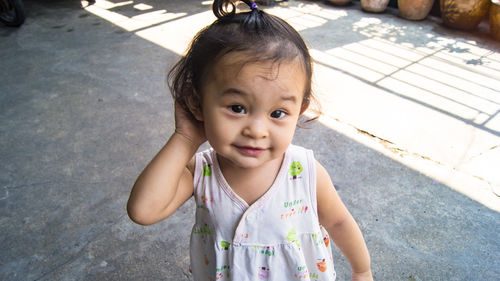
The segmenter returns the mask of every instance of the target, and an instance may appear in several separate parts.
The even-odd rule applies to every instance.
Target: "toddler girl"
[[[168,217],[193,195],[196,203],[196,221],[191,234],[190,257],[194,280],[335,280],[335,275],[329,234],[351,264],[353,280],[372,280],[369,255],[359,228],[339,197],[325,169],[314,159],[312,151],[291,144],[298,118],[308,107],[312,98],[311,93],[312,62],[306,46],[299,34],[283,20],[259,10],[255,3],[245,0],[251,11],[237,13],[234,4],[227,0],[215,0],[213,10],[218,19],[195,37],[186,56],[179,61],[170,73],[171,88],[175,101],[175,131],[166,144],[141,174],[133,187],[128,204],[128,213],[132,220],[143,225],[153,224]],[[196,153],[200,145],[208,140],[211,149]]]

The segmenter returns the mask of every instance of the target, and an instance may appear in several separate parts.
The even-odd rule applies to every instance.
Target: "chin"
[[[238,167],[246,169],[256,168],[264,164],[265,162],[262,161],[254,158],[252,159],[239,159],[229,160],[232,164]]]
[[[268,149],[268,150],[257,156],[251,156],[242,154],[236,150],[231,150],[225,153],[221,153],[217,152],[219,156],[219,164],[221,160],[232,165],[240,168],[247,169],[257,168],[261,166],[274,160],[279,159],[284,155],[284,150],[281,154],[276,154],[276,151]]]

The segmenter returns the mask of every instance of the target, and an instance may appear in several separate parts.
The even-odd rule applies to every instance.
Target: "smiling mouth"
[[[257,156],[259,155],[267,149],[254,147],[242,146],[236,146],[237,149],[243,154],[249,156]]]

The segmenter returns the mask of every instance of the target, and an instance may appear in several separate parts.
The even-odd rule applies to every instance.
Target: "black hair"
[[[201,89],[204,77],[211,71],[214,64],[225,55],[232,52],[245,52],[249,54],[247,62],[268,61],[280,62],[299,58],[303,65],[306,78],[306,83],[302,106],[309,105],[312,94],[311,86],[312,78],[312,60],[305,43],[297,31],[282,19],[276,16],[268,14],[258,8],[254,1],[246,0],[241,0],[252,9],[249,11],[237,13],[235,4],[230,0],[214,0],[212,8],[217,20],[199,32],[194,38],[187,53],[172,69],[168,75],[169,86],[174,99],[188,110],[187,103],[201,109]]]

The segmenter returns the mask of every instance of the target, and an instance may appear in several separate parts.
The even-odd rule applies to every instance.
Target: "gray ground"
[[[194,209],[193,201],[186,203],[170,219],[149,227],[137,226],[127,218],[125,207],[131,186],[138,174],[173,131],[172,101],[165,85],[165,72],[177,60],[196,30],[212,21],[208,6],[199,0],[123,2],[97,1],[96,5],[83,10],[79,2],[67,0],[25,0],[28,19],[19,30],[0,26],[0,196],[0,280],[190,280],[188,269],[188,244]],[[499,43],[488,38],[486,22],[475,32],[460,32],[442,27],[437,17],[414,23],[398,18],[396,9],[380,14],[362,13],[359,4],[340,8],[313,1],[290,1],[288,5],[270,10],[291,22],[304,36],[317,63],[315,87],[325,115],[309,129],[298,129],[294,143],[314,149],[316,156],[329,171],[343,199],[363,230],[372,257],[375,280],[498,280],[500,276],[500,201],[498,196],[500,155],[500,66]],[[335,249],[338,280],[350,279],[350,269],[342,255]]]

